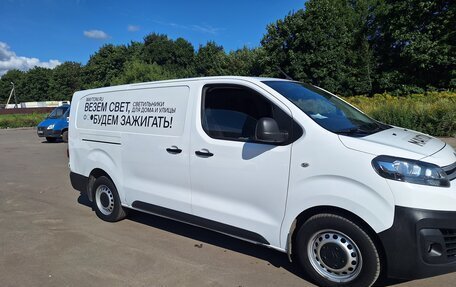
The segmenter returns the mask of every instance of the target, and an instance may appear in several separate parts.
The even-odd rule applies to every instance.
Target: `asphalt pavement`
[[[262,286],[313,286],[302,272],[289,263],[286,255],[282,253],[199,228],[146,214],[131,212],[127,219],[117,223],[109,223],[98,220],[87,199],[72,188],[69,181],[65,142],[48,143],[36,136],[36,131],[32,129],[15,129],[11,130],[0,130],[0,286],[197,286],[228,286],[233,287]],[[404,283],[396,286],[456,286],[456,273],[428,279]],[[456,147],[456,139],[448,140]]]

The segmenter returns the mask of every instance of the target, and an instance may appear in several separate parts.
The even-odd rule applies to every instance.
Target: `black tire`
[[[51,137],[46,137],[47,142],[53,143],[56,142],[57,138]]]
[[[112,181],[108,177],[104,176],[99,176],[95,181],[93,187],[93,207],[96,213],[99,218],[105,221],[112,222],[116,222],[121,220],[125,218],[127,214],[127,210],[122,207],[120,199],[116,188]]]
[[[62,133],[62,138],[63,142],[67,143],[68,141],[68,131],[67,130]]]
[[[381,268],[379,253],[377,248],[370,236],[357,224],[341,216],[333,214],[318,214],[308,219],[299,229],[296,238],[296,248],[298,260],[305,271],[319,286],[347,286],[366,287],[371,286],[375,283],[379,276]]]

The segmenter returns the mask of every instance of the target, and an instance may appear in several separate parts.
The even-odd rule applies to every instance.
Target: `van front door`
[[[197,110],[196,124],[192,128],[190,163],[192,190],[192,207],[194,215],[208,220],[209,228],[254,241],[279,246],[279,233],[286,205],[291,150],[292,124],[291,112],[282,104],[271,96],[268,98],[252,87],[228,84],[204,85]],[[290,139],[280,144],[266,144],[255,140],[255,131],[257,120],[265,117],[272,118],[278,123],[280,130],[288,132]]]

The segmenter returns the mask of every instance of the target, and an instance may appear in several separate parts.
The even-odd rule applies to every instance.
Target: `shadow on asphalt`
[[[263,246],[251,243],[209,230],[158,216],[133,210],[129,210],[128,216],[126,220],[130,220],[142,224],[186,237],[199,242],[216,246],[221,248],[251,256],[267,262],[277,268],[282,268],[308,282],[313,283],[311,279],[295,264],[289,261],[286,254]],[[401,281],[384,279],[373,286],[391,286],[406,281]],[[79,204],[86,206],[92,209],[92,204],[85,195],[81,194],[77,200]]]
[[[277,268],[283,268],[307,281],[311,282],[309,278],[299,268],[289,261],[286,254],[272,249],[251,243],[209,230],[195,226],[168,219],[146,213],[133,210],[129,210],[127,219],[142,224],[186,237],[204,244],[210,244],[225,249],[245,254],[268,262],[273,266]],[[92,209],[92,204],[85,195],[81,194],[77,200],[79,204],[86,206]]]
[[[57,139],[59,140],[57,140],[54,142],[49,142],[46,140],[45,140],[40,143],[45,144],[55,144],[64,143],[63,140]]]

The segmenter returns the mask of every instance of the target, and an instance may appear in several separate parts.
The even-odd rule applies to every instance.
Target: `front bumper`
[[[379,236],[385,251],[387,262],[387,273],[389,278],[406,279],[416,279],[435,276],[456,271],[456,212],[438,211],[408,208],[396,206],[393,226],[389,229],[380,233]]]
[[[60,138],[61,136],[61,130],[52,130],[54,129],[48,130],[47,127],[38,127],[37,130],[37,135],[40,137],[49,137]]]

